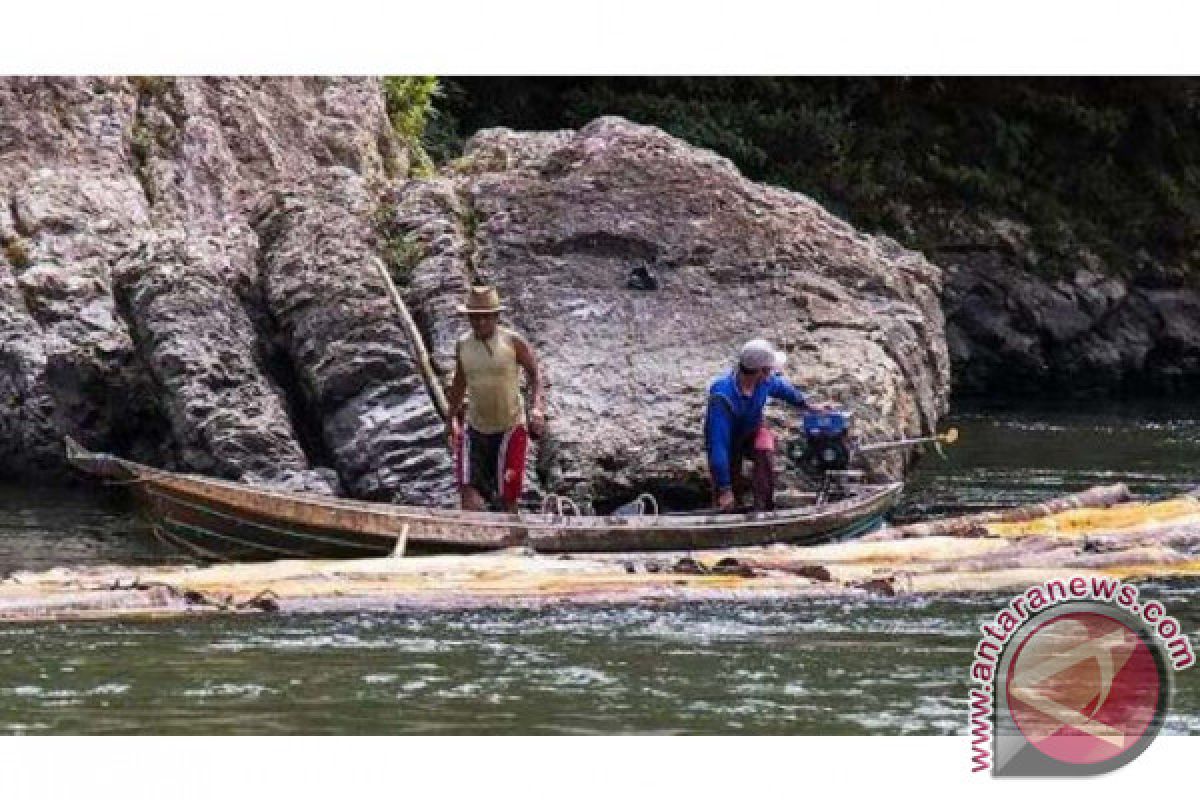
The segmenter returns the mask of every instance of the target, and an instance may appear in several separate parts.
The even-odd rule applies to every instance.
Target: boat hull
[[[742,514],[693,513],[652,516],[566,516],[554,514],[509,514],[398,506],[271,489],[212,478],[171,473],[104,454],[91,453],[69,441],[68,456],[77,467],[100,477],[130,486],[149,515],[157,536],[203,560],[261,561],[294,558],[356,558],[390,555],[401,543],[404,554],[477,552],[524,546],[543,553],[674,551],[762,545],[780,542],[816,543],[859,535],[878,525],[900,496],[900,482],[860,487],[846,499],[806,508]]]

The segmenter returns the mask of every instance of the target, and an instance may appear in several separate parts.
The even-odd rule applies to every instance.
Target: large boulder
[[[644,489],[684,488],[681,500],[701,502],[707,493],[701,435],[707,388],[713,377],[729,369],[741,341],[764,335],[789,353],[788,375],[817,399],[838,401],[856,411],[856,430],[868,440],[929,433],[946,409],[949,375],[940,304],[940,272],[926,259],[886,238],[862,234],[802,195],[748,181],[727,160],[657,130],[616,118],[600,118],[577,132],[519,133],[503,129],[482,131],[469,141],[464,156],[436,178],[397,186],[394,225],[407,236],[408,297],[443,377],[452,370],[452,343],[464,326],[452,309],[468,283],[495,283],[512,309],[508,320],[529,338],[544,366],[551,433],[540,447],[537,475],[541,488],[610,504]],[[640,267],[658,279],[656,290],[631,289],[627,279]],[[895,457],[877,464],[896,475],[903,465]]]

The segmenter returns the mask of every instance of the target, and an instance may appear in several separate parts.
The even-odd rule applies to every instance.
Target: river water
[[[967,673],[979,623],[994,615],[1002,596],[962,600],[886,599],[843,601],[404,614],[278,615],[173,621],[0,626],[0,730],[20,733],[271,734],[598,733],[945,734],[965,732]],[[1025,502],[1100,483],[1124,481],[1138,492],[1162,497],[1200,482],[1200,410],[1176,406],[1111,408],[1103,410],[962,411],[947,420],[964,434],[945,462],[927,458],[912,481],[901,516],[937,514]],[[0,572],[87,563],[161,563],[176,557],[155,543],[120,497],[95,492],[0,488]],[[1179,674],[1168,733],[1200,733],[1200,679],[1195,669]],[[1200,627],[1200,592],[1188,584],[1143,586],[1143,595],[1159,598],[1190,632]]]

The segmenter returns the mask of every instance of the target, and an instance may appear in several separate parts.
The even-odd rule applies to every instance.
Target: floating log
[[[1051,535],[1074,538],[1093,534],[1097,531],[1115,532],[1126,531],[1139,531],[1170,524],[1189,524],[1200,528],[1200,500],[1186,495],[1170,500],[1153,503],[1126,503],[1105,508],[1079,507],[1040,517],[1018,521],[989,523],[985,526],[989,535],[1012,538],[1018,538],[1033,535]]]
[[[0,620],[64,619],[173,613],[300,611],[372,608],[455,608],[538,605],[561,602],[610,604],[624,602],[738,599],[802,594],[816,582],[788,575],[745,577],[739,575],[626,572],[615,564],[505,553],[415,558],[381,558],[350,561],[295,561],[204,567],[110,567],[17,574],[0,583]],[[270,598],[269,610],[256,600]]]
[[[864,542],[941,535],[980,535],[977,529],[995,523],[1033,520],[1063,511],[1084,508],[1103,508],[1126,502],[1133,499],[1126,484],[1093,487],[1084,491],[1029,505],[974,514],[910,524],[881,530],[863,537]]]

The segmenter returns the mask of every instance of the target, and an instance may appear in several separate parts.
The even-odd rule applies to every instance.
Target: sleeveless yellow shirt
[[[495,335],[487,341],[479,339],[469,332],[457,341],[457,356],[467,384],[469,402],[467,416],[469,425],[479,432],[490,434],[502,432],[524,422],[524,405],[520,390],[519,372],[514,341],[517,334],[505,328],[497,327]]]

